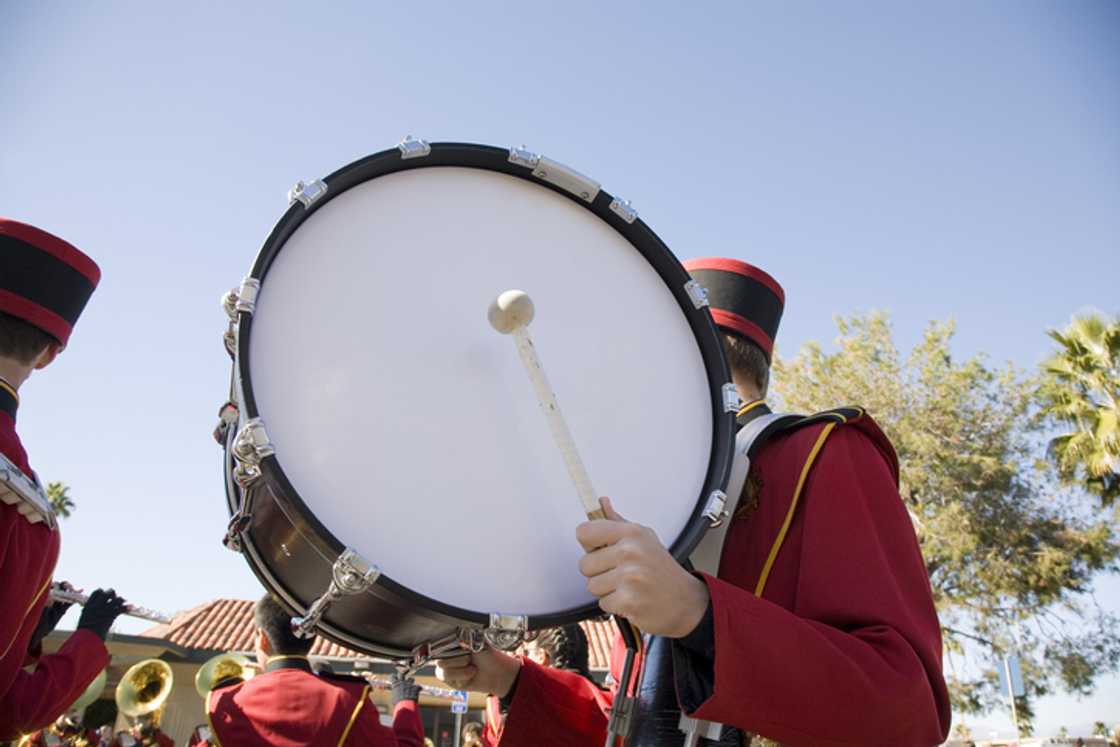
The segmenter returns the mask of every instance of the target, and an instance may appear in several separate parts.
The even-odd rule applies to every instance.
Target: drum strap
[[[719,564],[727,533],[741,497],[749,473],[752,456],[772,435],[791,423],[801,419],[799,415],[779,414],[766,412],[752,419],[738,431],[736,439],[731,472],[726,491],[726,502],[723,508],[723,521],[708,530],[688,560],[694,569],[714,576],[718,575]]]
[[[771,413],[763,405],[754,408],[753,417],[737,432],[731,472],[727,487],[721,521],[707,531],[697,547],[690,556],[689,562],[693,569],[714,576],[718,575],[720,560],[730,524],[737,508],[750,470],[751,458],[767,441],[771,436],[789,425],[802,419],[797,415]],[[738,732],[733,729],[725,730],[721,724],[691,718],[678,710],[669,712],[679,720],[675,723],[677,736],[672,742],[662,736],[656,744],[680,744],[686,747],[696,747],[703,738],[706,744],[720,744],[728,741],[739,742]],[[666,680],[671,683],[671,666],[666,666],[668,677],[662,676],[659,689],[665,689]],[[674,687],[669,683],[668,689],[671,694]]]

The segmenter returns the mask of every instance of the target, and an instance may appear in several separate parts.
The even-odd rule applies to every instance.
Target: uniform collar
[[[740,429],[753,420],[764,415],[772,413],[764,400],[755,400],[745,404],[737,411],[736,418],[736,424]]]
[[[268,659],[264,668],[264,672],[271,672],[283,669],[295,669],[308,672],[312,672],[312,670],[307,656],[299,655],[280,655],[273,656]]]
[[[8,414],[14,422],[16,415],[19,403],[19,397],[15,387],[0,376],[0,411]]]

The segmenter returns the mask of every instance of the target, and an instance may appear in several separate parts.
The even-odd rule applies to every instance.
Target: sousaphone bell
[[[255,672],[250,659],[246,655],[235,653],[222,653],[211,658],[204,663],[197,673],[195,679],[195,687],[200,697],[205,700],[213,689],[223,683],[232,683],[235,679],[246,680],[253,678]]]
[[[132,719],[149,717],[157,724],[163,707],[172,690],[174,676],[171,668],[165,661],[153,658],[138,662],[127,670],[116,690],[115,697],[119,712]]]

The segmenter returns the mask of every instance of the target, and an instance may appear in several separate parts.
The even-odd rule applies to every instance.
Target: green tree
[[[46,492],[48,499],[56,515],[62,518],[67,518],[72,514],[76,507],[69,494],[69,487],[61,482],[55,481],[48,483]]]
[[[1110,505],[1120,494],[1120,319],[1108,320],[1098,314],[1075,318],[1064,331],[1051,330],[1048,334],[1059,344],[1059,349],[1041,365],[1043,374],[1039,393],[1044,412],[1063,433],[1051,441],[1049,450],[1063,479],[1071,483],[1080,484],[1099,497],[1104,505]]]
[[[1092,735],[1097,736],[1108,737],[1108,727],[1104,721],[1096,721],[1093,726]]]
[[[1016,701],[1023,725],[1032,722],[1031,699],[1057,689],[1087,694],[1098,676],[1120,665],[1120,624],[1098,609],[1088,593],[1095,574],[1115,569],[1120,549],[1114,527],[1081,493],[1062,488],[1041,456],[1046,442],[1032,397],[1038,385],[1012,368],[992,369],[980,356],[957,362],[950,352],[953,324],[932,324],[912,352],[904,358],[895,345],[885,314],[837,320],[839,335],[836,352],[827,353],[817,344],[807,344],[793,359],[774,359],[775,403],[783,410],[809,412],[846,404],[862,405],[871,412],[899,452],[901,468],[900,492],[912,516],[928,570],[947,655],[947,678],[957,713],[979,713],[1006,706],[999,690],[997,669],[1004,654],[1018,654],[1028,695]]]

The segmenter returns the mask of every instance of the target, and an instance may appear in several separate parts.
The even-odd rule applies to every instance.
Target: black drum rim
[[[731,380],[721,341],[707,305],[697,309],[684,288],[690,276],[664,242],[639,217],[629,224],[610,208],[615,197],[602,188],[592,202],[533,176],[531,170],[509,161],[510,150],[472,143],[431,142],[429,155],[404,159],[398,147],[378,152],[341,167],[323,179],[328,188],[326,194],[309,205],[294,201],[271,231],[254,260],[249,277],[264,283],[270,266],[290,237],[313,213],[334,198],[377,177],[411,169],[439,167],[464,167],[496,172],[519,178],[564,196],[606,222],[653,266],[684,312],[703,359],[708,380],[712,414],[712,444],[703,487],[683,532],[668,548],[674,558],[683,563],[703,538],[710,521],[703,515],[709,495],[725,489],[730,474],[735,431],[735,413],[724,405],[724,388]],[[347,547],[316,517],[287,477],[276,455],[261,460],[262,478],[281,487],[272,496],[297,529],[317,549],[338,557]],[[489,613],[459,608],[405,587],[382,573],[375,584],[416,606],[418,614],[485,627],[490,623]],[[253,314],[239,312],[236,361],[243,421],[264,416],[257,409],[252,384],[250,350]],[[591,603],[548,614],[528,616],[528,628],[532,630],[570,624],[603,614],[596,603]],[[359,646],[356,638],[329,623],[330,611],[317,628],[324,636],[342,645],[361,648],[383,655],[387,647],[371,643]],[[252,570],[264,584],[265,578],[249,559]],[[288,605],[295,596],[282,589]],[[310,600],[297,612],[305,612]]]

